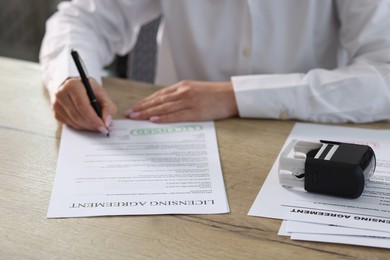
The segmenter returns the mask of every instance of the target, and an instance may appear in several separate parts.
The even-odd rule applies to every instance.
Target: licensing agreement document
[[[325,125],[296,123],[285,143],[284,148],[293,139],[298,140],[316,142],[320,140],[328,140],[369,145],[374,149],[376,156],[376,167],[374,175],[367,181],[362,195],[355,199],[348,199],[307,192],[303,190],[283,187],[279,184],[278,173],[279,157],[277,158],[248,215],[284,219],[283,223],[279,231],[280,235],[290,236],[291,239],[340,243],[375,247],[390,248],[390,131]]]
[[[97,133],[77,131],[65,126],[63,127],[57,168],[47,218],[53,218],[116,215],[177,214],[212,214],[229,212],[229,208],[220,163],[215,130],[213,122],[182,123],[172,124],[156,124],[146,121],[116,120],[108,138]]]

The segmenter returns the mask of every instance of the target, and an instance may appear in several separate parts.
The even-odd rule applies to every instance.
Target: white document
[[[324,234],[318,234],[296,233],[292,233],[290,237],[293,240],[297,240],[314,241],[318,242],[337,243],[365,246],[385,248],[390,248],[390,238],[367,237],[357,236],[344,235]]]
[[[329,225],[296,221],[284,220],[279,230],[278,235],[287,236],[294,240],[301,240],[321,242],[336,243],[375,247],[386,248],[390,248],[390,233],[386,232],[365,230],[363,229],[351,228]]]
[[[290,234],[293,233],[317,234],[334,235],[350,236],[373,237],[382,238],[386,238],[390,239],[390,233],[388,232],[368,230],[367,229],[353,228],[331,225],[321,224],[315,223],[311,223],[299,221],[284,220],[283,222],[287,224],[286,228],[286,232]]]
[[[279,158],[277,158],[263,186],[249,212],[249,215],[274,218],[284,219],[300,214],[300,216],[293,219],[311,222],[316,222],[328,224],[334,224],[352,227],[357,225],[361,228],[375,230],[390,231],[390,159],[390,130],[374,130],[348,127],[328,126],[323,125],[298,123],[294,127],[289,136],[284,147],[293,139],[317,142],[322,139],[326,140],[365,144],[370,145],[374,150],[376,154],[377,162],[376,170],[369,183],[368,182],[362,195],[356,199],[346,199],[311,193],[301,190],[291,189],[283,187],[279,184],[277,171]],[[342,223],[338,222],[339,219]]]
[[[57,168],[47,218],[113,215],[166,214],[203,214],[226,213],[229,209],[220,163],[214,123],[210,122],[167,124],[155,124],[145,121],[119,120],[113,122],[115,128],[110,134],[110,138],[97,133],[76,131],[66,126],[63,127]]]
[[[368,232],[371,231],[382,231],[389,232],[390,236],[390,219],[381,217],[373,216],[367,216],[351,213],[347,213],[334,211],[330,211],[314,209],[292,208],[284,219],[304,222],[319,223],[354,228],[364,229]]]

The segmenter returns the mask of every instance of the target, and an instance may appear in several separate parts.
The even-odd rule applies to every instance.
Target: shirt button
[[[244,48],[242,51],[242,55],[245,57],[249,57],[251,54],[251,49],[249,48]]]
[[[279,119],[282,120],[288,120],[289,118],[287,111],[281,111],[279,115]]]

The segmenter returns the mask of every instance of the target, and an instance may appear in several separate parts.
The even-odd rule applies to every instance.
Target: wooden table
[[[47,219],[46,217],[56,166],[62,126],[54,119],[47,93],[42,84],[40,68],[38,64],[5,58],[0,58],[0,194],[0,235],[0,259],[214,259],[339,259],[343,258],[382,259],[389,257],[389,251],[383,249],[335,244],[295,241],[277,235],[281,221],[277,220],[246,216],[249,210],[294,123],[290,121],[231,119],[216,122],[217,135],[224,179],[231,210],[229,214],[211,215],[177,215],[101,217],[58,219]],[[117,118],[122,118],[122,112],[129,106],[159,88],[148,84],[106,77],[104,84],[119,108]],[[359,126],[374,128],[390,128],[387,122]]]

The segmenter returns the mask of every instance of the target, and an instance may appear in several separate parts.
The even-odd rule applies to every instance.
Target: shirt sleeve
[[[371,0],[358,1],[350,0],[348,1],[336,1],[340,24],[340,45],[347,52],[349,62],[347,66],[329,70],[318,68],[314,68],[306,73],[258,75],[232,77],[240,117],[272,118],[279,119],[294,119],[321,122],[369,122],[390,119],[390,8],[389,1]]]
[[[88,74],[95,79],[101,84],[101,78],[102,68],[111,63],[116,54],[123,55],[129,52],[134,46],[141,26],[154,19],[160,15],[161,10],[159,1],[147,0],[136,0],[132,1],[122,0],[111,1],[101,0],[77,0],[69,2],[63,2],[58,7],[58,11],[46,22],[46,32],[42,44],[40,52],[40,62],[43,68],[43,80],[49,92],[52,103],[55,98],[55,92],[66,79],[73,76],[79,76],[76,68],[70,54],[71,49],[77,50],[82,58],[88,71]]]

